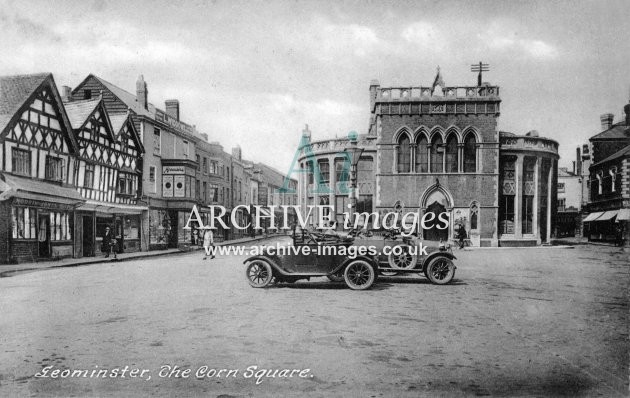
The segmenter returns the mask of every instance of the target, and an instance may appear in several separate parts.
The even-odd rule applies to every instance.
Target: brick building
[[[614,123],[613,114],[605,114],[601,116],[601,132],[591,137],[589,141],[590,151],[590,164],[588,168],[589,174],[587,182],[588,198],[585,208],[584,229],[584,234],[589,240],[614,241],[624,240],[626,245],[630,245],[630,102],[624,106],[625,118],[619,122]]]
[[[370,84],[370,120],[367,135],[360,135],[360,144],[365,150],[358,167],[359,203],[356,210],[368,209],[381,214],[393,211],[428,213],[450,213],[450,224],[447,229],[431,228],[417,231],[422,238],[428,240],[447,240],[456,238],[456,226],[463,225],[473,246],[530,245],[549,241],[555,216],[557,152],[559,146],[555,141],[539,137],[536,132],[522,136],[498,132],[497,125],[500,109],[499,87],[480,82],[474,86],[446,86],[439,69],[431,86],[381,87],[377,80]],[[329,170],[326,165],[342,161],[333,154],[342,153],[349,140],[312,141],[313,157],[303,151],[299,166],[313,171],[309,161],[318,162],[320,169]],[[348,199],[337,193],[328,195],[311,195],[312,171],[300,180],[300,204],[325,204],[335,200],[335,210],[339,220]],[[348,178],[338,174],[332,185]],[[362,205],[361,194],[367,202]]]

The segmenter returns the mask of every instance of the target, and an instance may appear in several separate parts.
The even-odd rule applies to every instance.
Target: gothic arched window
[[[464,172],[476,172],[476,165],[477,161],[476,150],[476,140],[474,134],[470,133],[466,137],[464,143]]]
[[[458,170],[458,157],[457,138],[455,134],[451,134],[447,139],[445,150],[446,162],[446,172],[451,173],[456,173]]]
[[[397,160],[397,171],[400,173],[406,173],[410,172],[411,160],[411,150],[409,137],[405,133],[398,139]]]
[[[428,142],[426,137],[422,134],[418,139],[416,149],[416,159],[415,157],[416,172],[420,173],[424,173],[428,172],[428,148],[427,146]]]
[[[431,172],[439,172],[437,173],[443,172],[443,166],[444,150],[443,143],[442,139],[440,135],[435,135],[431,143],[430,154],[431,152]]]

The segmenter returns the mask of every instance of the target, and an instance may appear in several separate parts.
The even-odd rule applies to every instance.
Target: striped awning
[[[598,218],[604,213],[602,212],[593,212],[595,213],[591,213],[582,221],[585,222],[590,222],[594,221]]]

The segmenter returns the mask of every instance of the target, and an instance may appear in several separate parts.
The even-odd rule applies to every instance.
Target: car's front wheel
[[[373,267],[368,262],[361,260],[357,260],[350,263],[344,270],[344,279],[347,286],[354,290],[364,290],[370,288],[373,284],[376,278],[376,274]]]
[[[443,256],[439,256],[430,260],[425,271],[425,274],[430,281],[435,284],[441,285],[449,283],[454,278],[455,272],[455,266],[453,262],[449,259]]]
[[[268,286],[271,283],[273,276],[271,267],[267,261],[261,260],[254,260],[247,265],[246,271],[246,275],[249,283],[252,287],[256,288],[260,288]]]

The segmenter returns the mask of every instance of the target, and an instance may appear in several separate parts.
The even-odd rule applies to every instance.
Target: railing
[[[376,101],[381,101],[398,100],[403,101],[429,99],[431,98],[452,99],[499,98],[499,86],[462,86],[446,87],[442,89],[438,86],[435,90],[431,87],[391,87],[378,89]]]

